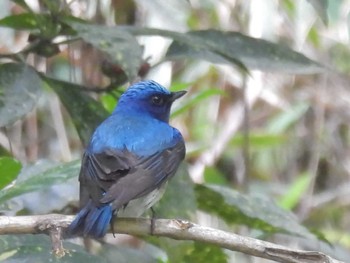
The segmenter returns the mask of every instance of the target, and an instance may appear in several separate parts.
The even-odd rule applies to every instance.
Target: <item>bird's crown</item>
[[[168,90],[158,83],[152,80],[147,80],[139,82],[138,82],[129,87],[125,92],[122,97],[142,97],[146,96],[150,94],[154,94],[158,93],[161,94],[168,95],[172,94]]]
[[[144,117],[150,116],[159,120],[163,121],[168,122],[169,120],[170,109],[173,102],[174,101],[182,96],[186,93],[185,91],[171,92],[156,82],[151,80],[147,80],[136,83],[129,87],[125,92],[120,98],[117,106],[114,112],[116,114],[120,114],[124,116],[129,115],[136,115]]]

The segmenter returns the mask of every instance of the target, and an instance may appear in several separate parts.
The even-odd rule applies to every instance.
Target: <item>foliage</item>
[[[40,11],[21,0],[13,0],[10,5],[15,11],[0,20],[0,27],[9,29],[19,35],[28,37],[24,47],[8,48],[0,57],[0,136],[0,193],[0,205],[4,214],[16,213],[11,207],[15,197],[50,189],[53,185],[62,184],[78,176],[80,161],[69,157],[79,155],[87,144],[94,129],[112,110],[126,84],[157,73],[158,68],[172,61],[172,90],[188,89],[189,93],[173,111],[172,116],[186,137],[188,151],[186,163],[170,183],[164,197],[155,208],[159,216],[186,218],[201,222],[206,215],[220,227],[263,238],[278,238],[277,232],[291,239],[301,237],[317,249],[323,237],[321,233],[328,224],[317,218],[317,213],[324,213],[322,204],[314,210],[310,202],[323,194],[338,197],[327,184],[337,186],[343,183],[345,170],[339,171],[341,165],[334,165],[334,159],[346,165],[346,148],[338,145],[348,145],[349,132],[344,112],[347,107],[339,98],[347,99],[348,91],[334,88],[334,98],[325,93],[320,80],[326,73],[332,84],[342,77],[332,75],[327,62],[309,58],[304,52],[317,57],[320,52],[327,53],[337,69],[347,75],[348,61],[342,54],[350,53],[348,46],[333,42],[329,55],[323,46],[322,30],[327,27],[332,28],[341,20],[339,13],[327,15],[337,9],[337,4],[327,1],[280,1],[273,10],[265,3],[260,4],[268,11],[283,17],[297,33],[293,34],[286,29],[279,31],[275,25],[263,25],[276,31],[269,40],[258,37],[247,25],[261,14],[260,10],[254,14],[254,5],[242,0],[230,6],[229,1],[222,1],[223,8],[233,14],[224,20],[225,12],[209,2],[190,7],[188,1],[170,1],[167,7],[159,0],[146,5],[137,0],[133,6],[114,1],[106,12],[100,2],[93,18],[78,14],[83,1],[39,1]],[[82,248],[67,241],[64,246],[72,252],[60,262],[117,262],[138,262],[224,262],[235,261],[234,256],[219,248],[199,243],[156,239],[151,237],[143,241],[147,249],[141,250],[134,247],[122,248],[109,244],[103,244],[100,252],[92,255]],[[0,260],[35,262],[57,261],[51,256],[48,237],[4,236],[0,238]],[[175,6],[180,4],[186,17],[187,32],[178,28],[174,22],[171,26],[157,27],[140,26],[133,18],[137,13],[135,8],[145,8],[155,15],[164,15],[170,21],[181,13]],[[301,4],[314,8],[312,22],[300,13]],[[146,56],[149,45],[157,48],[158,61]],[[335,231],[326,231],[324,237],[338,240],[334,233],[340,233],[342,225]],[[60,160],[58,164],[47,167],[39,164],[46,159]],[[337,226],[346,216],[346,212],[333,214]],[[308,23],[309,31],[304,33],[295,21]],[[61,212],[70,213],[76,210],[70,202]],[[31,210],[23,204],[18,213],[28,214]],[[7,137],[15,147],[6,146],[2,137]],[[57,97],[64,109],[53,107]],[[129,17],[123,24],[120,12]],[[226,20],[235,26],[225,26]],[[331,130],[324,129],[330,123]],[[280,78],[277,86],[273,81]],[[305,39],[296,39],[303,34]],[[160,45],[168,40],[168,45]],[[346,252],[344,258],[350,259]]]

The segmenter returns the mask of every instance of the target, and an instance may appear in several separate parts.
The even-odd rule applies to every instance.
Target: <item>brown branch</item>
[[[242,236],[216,229],[195,224],[188,221],[171,219],[156,219],[154,227],[153,235],[166,237],[178,240],[189,240],[198,241],[219,246],[227,249],[244,253],[250,255],[285,263],[340,263],[342,262],[320,252],[296,250],[257,239]],[[51,214],[49,215],[25,216],[7,217],[9,216],[0,216],[0,234],[37,234],[42,233],[50,235],[54,254],[60,257],[64,256],[65,252],[61,240],[61,234],[74,218],[73,216]],[[129,234],[139,236],[149,235],[151,220],[143,218],[118,218],[115,224],[115,228],[118,233]]]

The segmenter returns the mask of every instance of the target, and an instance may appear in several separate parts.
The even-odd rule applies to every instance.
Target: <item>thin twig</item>
[[[257,257],[273,260],[284,263],[323,263],[340,263],[342,262],[320,252],[296,250],[264,241],[248,237],[241,236],[236,234],[208,227],[201,226],[188,221],[171,219],[155,219],[154,222],[153,236],[159,236],[166,237],[178,240],[189,240],[198,241],[219,246],[231,250],[240,252]],[[27,216],[18,216],[12,217],[4,216],[0,216],[0,234],[38,234],[40,233],[49,234],[54,243],[53,246],[55,254],[61,256],[65,254],[64,248],[60,245],[61,233],[70,224],[74,217],[54,214],[47,215]],[[115,229],[117,233],[129,234],[139,236],[143,236],[150,235],[151,227],[151,219],[139,218],[118,218],[115,223]]]

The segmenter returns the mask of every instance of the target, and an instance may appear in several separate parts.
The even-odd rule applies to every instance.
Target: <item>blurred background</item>
[[[349,24],[350,0],[264,0],[202,0],[128,0],[73,0],[69,1],[3,0],[0,4],[0,173],[2,180],[0,194],[0,212],[4,215],[59,213],[72,214],[77,212],[79,160],[90,135],[98,123],[113,110],[121,93],[130,83],[142,79],[152,79],[172,90],[186,89],[189,93],[174,105],[171,122],[185,137],[187,149],[186,161],[156,209],[157,217],[190,219],[200,224],[270,241],[293,248],[322,251],[350,263],[350,149],[349,145],[350,101],[349,78],[350,69]],[[107,236],[104,245],[97,242],[84,243],[78,239],[64,245],[73,251],[70,258],[63,258],[61,262],[165,262],[270,262],[265,260],[199,243],[179,241],[151,237],[142,239],[118,235],[117,239]],[[34,262],[53,260],[46,237],[36,236],[0,236],[0,259],[7,261],[28,258]],[[123,28],[114,35],[106,26]],[[93,24],[81,26],[73,24],[84,20]],[[189,42],[182,40],[181,36],[189,36]],[[158,33],[146,28],[161,29]],[[24,64],[33,66],[25,69]],[[225,31],[240,32],[230,34]]]

